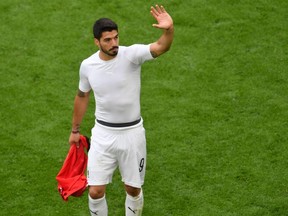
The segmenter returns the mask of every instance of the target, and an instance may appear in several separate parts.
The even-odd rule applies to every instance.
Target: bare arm
[[[155,19],[158,23],[157,24],[153,24],[153,27],[158,28],[163,30],[163,32],[159,39],[155,42],[150,45],[150,51],[153,57],[155,58],[168,51],[170,48],[173,41],[174,35],[174,30],[173,21],[171,17],[166,11],[164,7],[156,5],[155,8],[151,6],[151,14]]]
[[[90,92],[88,92],[86,93],[79,90],[75,98],[74,103],[74,107],[72,125],[72,129],[69,140],[70,145],[76,144],[77,146],[79,145],[80,133],[80,125],[85,114],[89,103],[89,98]]]

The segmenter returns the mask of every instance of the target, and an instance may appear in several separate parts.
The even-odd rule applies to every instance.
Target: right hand
[[[79,147],[80,137],[80,133],[73,133],[71,132],[69,139],[69,143],[71,146],[75,144],[78,149]]]

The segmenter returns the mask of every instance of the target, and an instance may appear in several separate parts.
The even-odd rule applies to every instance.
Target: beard
[[[117,55],[118,53],[118,48],[120,47],[116,46],[115,46],[108,50],[104,49],[100,44],[100,48],[102,52],[109,56],[112,56],[113,57]]]

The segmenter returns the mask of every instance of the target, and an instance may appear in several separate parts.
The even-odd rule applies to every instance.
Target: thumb
[[[159,24],[152,24],[153,27],[158,28],[159,28]]]

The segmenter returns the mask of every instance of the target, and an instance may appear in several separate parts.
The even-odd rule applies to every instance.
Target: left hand
[[[153,24],[152,26],[157,28],[166,30],[170,29],[173,25],[173,21],[170,15],[166,12],[165,8],[161,5],[161,6],[156,5],[154,8],[152,5],[151,10],[151,14],[155,19],[158,23],[159,24]]]
[[[71,132],[69,139],[69,143],[71,146],[75,144],[77,148],[79,148],[80,142],[80,133],[73,133]]]

